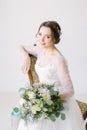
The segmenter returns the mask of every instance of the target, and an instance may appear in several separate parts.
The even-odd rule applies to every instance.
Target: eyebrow
[[[53,34],[52,34],[46,34],[44,35],[53,36]],[[42,34],[40,31],[37,33],[41,33]]]

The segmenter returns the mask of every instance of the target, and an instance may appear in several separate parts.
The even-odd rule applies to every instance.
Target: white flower
[[[36,104],[32,106],[32,111],[35,115],[36,112],[41,110],[40,106],[37,104]]]
[[[46,101],[50,99],[51,98],[49,93],[47,92],[46,91],[43,95],[43,99]]]
[[[26,100],[22,98],[19,100],[19,103],[21,106],[26,103]]]
[[[29,96],[29,99],[33,99],[35,97],[35,93],[31,91],[27,91],[27,95]]]

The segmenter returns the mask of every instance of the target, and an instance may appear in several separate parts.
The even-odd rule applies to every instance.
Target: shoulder
[[[66,61],[66,59],[64,55],[58,50],[57,50],[55,54],[55,57],[57,62],[60,61]]]
[[[67,66],[67,61],[65,57],[62,53],[58,52],[55,56],[55,63],[58,67],[58,65],[64,66],[63,65]]]

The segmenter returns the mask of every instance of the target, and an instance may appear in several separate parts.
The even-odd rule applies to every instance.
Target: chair
[[[37,73],[36,74],[35,69],[36,57],[35,57],[31,55],[30,54],[31,66],[30,64],[30,69],[28,73],[28,77],[31,83],[38,83],[39,81],[39,79]]]

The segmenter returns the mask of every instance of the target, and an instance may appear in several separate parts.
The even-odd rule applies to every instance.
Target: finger
[[[29,69],[28,65],[27,67],[26,65],[23,70],[23,73],[26,73],[24,74],[28,73]]]
[[[22,66],[21,69],[22,73],[25,73],[26,71],[25,66]]]

